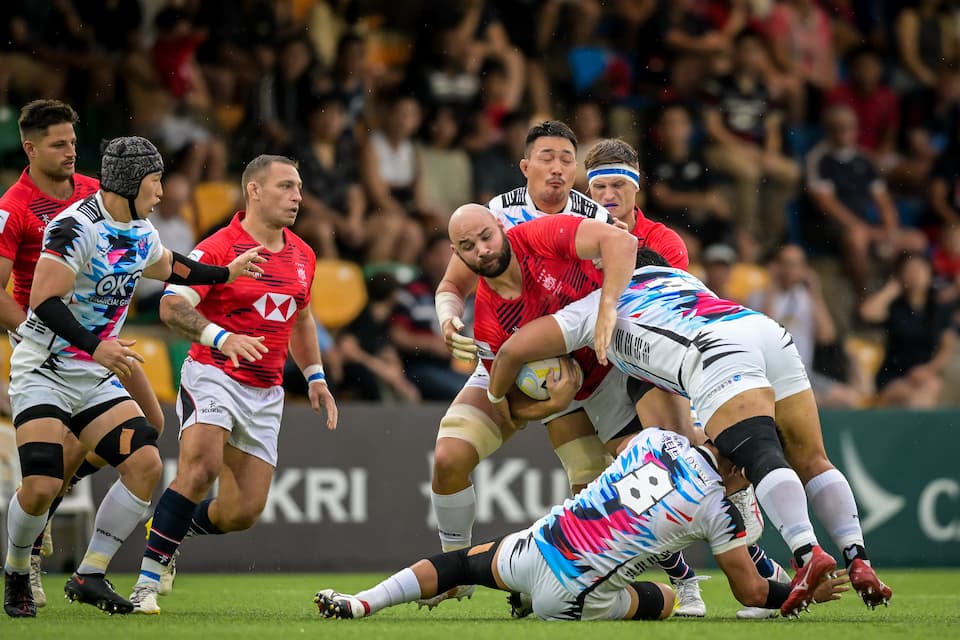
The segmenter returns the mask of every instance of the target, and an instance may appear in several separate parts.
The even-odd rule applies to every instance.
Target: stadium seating
[[[769,274],[764,267],[749,263],[740,262],[732,266],[729,280],[727,284],[727,295],[737,301],[746,301],[754,293],[768,286],[769,282]]]
[[[875,341],[855,336],[848,336],[843,343],[848,355],[855,364],[862,375],[872,384],[883,362],[885,354],[885,349],[883,345]]]
[[[136,340],[136,344],[132,348],[143,357],[145,361],[142,365],[146,373],[148,379],[160,402],[176,402],[176,393],[173,383],[172,369],[169,355],[166,344],[162,340],[148,335],[132,333],[124,333],[122,338]]]
[[[367,294],[363,272],[357,264],[347,261],[327,259],[317,261],[316,269],[311,294],[311,307],[316,320],[330,331],[341,328],[357,317],[367,303]]]
[[[191,221],[198,236],[202,235],[214,226],[224,221],[237,210],[242,197],[239,185],[230,181],[199,182],[194,191],[192,206],[188,206],[185,215],[186,219]]]

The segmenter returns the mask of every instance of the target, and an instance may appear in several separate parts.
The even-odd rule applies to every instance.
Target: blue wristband
[[[325,381],[325,374],[321,372],[319,373],[314,373],[307,378],[308,382],[321,381]]]

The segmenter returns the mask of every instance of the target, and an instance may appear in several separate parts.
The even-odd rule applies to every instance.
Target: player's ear
[[[36,147],[33,141],[29,139],[24,139],[22,143],[22,147],[26,155],[31,157],[35,154]]]
[[[526,158],[522,158],[519,163],[519,167],[525,178],[527,175],[527,169],[530,161]]]

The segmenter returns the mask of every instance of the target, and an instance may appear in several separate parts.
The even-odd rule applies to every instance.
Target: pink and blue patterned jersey
[[[734,302],[719,298],[696,277],[679,269],[657,266],[648,266],[636,270],[630,283],[620,297],[617,308],[618,318],[607,354],[609,361],[628,376],[648,381],[664,390],[688,397],[687,379],[697,363],[707,367],[713,360],[737,353],[735,346],[725,350],[723,342],[710,337],[709,327],[716,323],[727,322],[759,313]],[[595,317],[600,295],[598,291],[569,305],[553,316],[561,327],[568,351],[594,345]],[[707,351],[712,351],[701,364],[692,360]]]
[[[538,210],[525,186],[499,195],[490,200],[488,207],[498,218],[503,224],[506,231],[520,224],[545,216],[549,215]],[[560,213],[596,219],[602,222],[612,223],[612,218],[604,207],[587,196],[575,190],[571,190],[566,205]]]
[[[720,476],[707,456],[678,434],[648,427],[635,436],[609,467],[577,495],[554,508],[531,527],[535,542],[545,560],[561,584],[574,595],[581,595],[601,587],[605,590],[622,588],[651,566],[698,540],[706,540],[715,555],[745,544],[745,533],[742,518],[734,506],[725,498]]]
[[[158,232],[148,220],[121,222],[112,219],[103,204],[101,193],[97,193],[67,208],[49,224],[45,231],[40,258],[56,260],[77,274],[72,291],[63,299],[68,308],[82,326],[103,339],[110,339],[119,336],[136,286],[146,268],[162,258],[163,249]],[[56,335],[30,310],[26,319],[17,330],[21,336],[60,356],[91,360],[90,356]]]

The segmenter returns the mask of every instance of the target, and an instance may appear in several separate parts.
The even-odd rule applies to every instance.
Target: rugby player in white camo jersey
[[[157,430],[151,427],[116,376],[129,377],[132,359],[144,361],[119,335],[137,284],[141,277],[185,283],[224,283],[259,271],[257,248],[244,253],[226,267],[201,264],[164,248],[154,227],[146,218],[162,196],[163,159],[152,143],[138,136],[111,140],[102,157],[100,190],[66,209],[46,229],[30,295],[30,310],[17,332],[22,338],[11,356],[10,396],[23,482],[11,500],[7,513],[8,542],[5,562],[4,609],[11,618],[37,616],[28,576],[32,544],[47,522],[48,511],[64,480],[63,445],[68,428],[84,446],[116,468],[120,475],[100,503],[87,553],[65,586],[66,597],[96,606],[110,613],[130,613],[134,606],[116,592],[104,574],[113,555],[145,514],[163,467],[156,446]]]
[[[745,548],[745,529],[739,512],[725,497],[724,479],[737,479],[737,471],[709,444],[694,448],[682,435],[650,427],[630,439],[613,463],[574,498],[569,499],[526,529],[471,548],[435,555],[396,573],[374,587],[350,596],[326,588],[314,596],[322,617],[346,619],[368,617],[381,609],[436,594],[466,583],[508,591],[522,591],[531,594],[533,613],[542,620],[658,620],[671,616],[675,594],[667,584],[636,581],[644,572],[672,553],[699,540],[707,541],[735,596],[743,605],[784,608],[791,595],[791,586],[761,578]],[[810,595],[813,602],[836,600],[846,590],[846,575],[824,579]],[[800,609],[786,609],[785,614],[795,615]]]
[[[787,609],[801,607],[821,579],[835,568],[837,562],[819,546],[807,512],[807,497],[844,557],[852,585],[870,608],[887,603],[893,591],[882,583],[869,563],[854,497],[845,476],[830,463],[824,448],[816,404],[800,357],[788,331],[765,315],[718,297],[691,274],[669,267],[661,255],[648,249],[640,249],[633,279],[618,301],[616,326],[605,357],[627,375],[690,398],[704,423],[706,432],[721,452],[739,466],[754,485],[761,505],[791,550],[797,570]],[[597,294],[591,294],[550,316],[528,323],[502,345],[492,367],[489,394],[506,393],[524,362],[565,353],[594,343],[592,318],[597,312]]]

